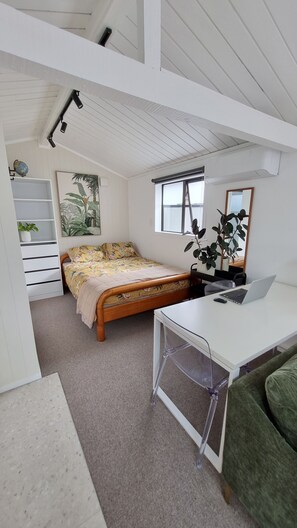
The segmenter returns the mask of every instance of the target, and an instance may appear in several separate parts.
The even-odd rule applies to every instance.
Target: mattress
[[[125,272],[135,270],[160,266],[158,262],[140,257],[129,257],[120,259],[103,261],[99,262],[77,263],[67,262],[63,264],[64,273],[66,282],[73,296],[77,299],[82,286],[88,279],[96,277],[106,277],[108,282],[108,277],[123,274],[123,285],[128,283],[125,279]],[[186,288],[190,285],[188,280],[181,280],[175,282],[138,290],[132,292],[109,296],[106,300],[104,306],[111,306],[123,304],[128,302],[177,290]],[[180,269],[178,273],[184,273]]]

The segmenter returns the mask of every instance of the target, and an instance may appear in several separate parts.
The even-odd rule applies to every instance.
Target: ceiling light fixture
[[[83,104],[79,97],[79,93],[81,92],[77,91],[73,91],[72,96],[72,98],[76,105],[78,109],[82,109],[83,108]]]
[[[47,139],[48,139],[48,141],[53,148],[57,147],[56,146],[56,145],[53,140],[52,135],[49,135]]]
[[[105,47],[106,44],[108,40],[112,33],[112,29],[108,27],[106,27],[98,43],[100,45],[104,47]]]
[[[54,148],[56,145],[53,140],[53,135],[57,127],[61,123],[60,131],[64,134],[67,128],[67,124],[64,120],[64,116],[70,105],[74,101],[78,109],[83,109],[83,104],[79,96],[80,92],[77,90],[72,90],[72,91],[59,116],[55,122],[47,137],[47,139],[51,146]],[[100,45],[104,47],[112,33],[112,28],[106,27],[98,43]]]
[[[67,124],[63,119],[61,116],[61,125],[60,130],[62,133],[66,133],[65,132],[67,128]]]

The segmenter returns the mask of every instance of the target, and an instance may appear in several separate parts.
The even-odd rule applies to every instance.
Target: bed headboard
[[[63,269],[63,263],[68,260],[70,260],[68,253],[65,253],[60,256],[61,269],[63,284],[64,288],[65,287],[67,286],[65,278],[64,270]]]

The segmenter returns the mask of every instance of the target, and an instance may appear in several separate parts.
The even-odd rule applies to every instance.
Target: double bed
[[[121,243],[107,243],[100,246],[83,246],[71,249],[61,257],[63,280],[77,301],[77,313],[81,314],[82,320],[90,328],[96,320],[98,341],[105,341],[105,323],[111,321],[185,300],[189,298],[189,284],[190,274],[172,266],[162,265],[152,260],[142,258],[137,253],[130,242]]]

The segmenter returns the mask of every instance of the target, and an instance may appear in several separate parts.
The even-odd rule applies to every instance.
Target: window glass
[[[177,205],[181,206],[182,205],[183,197],[183,182],[175,182],[177,183],[173,183],[165,184],[163,186],[163,204],[167,206],[172,205],[176,206]]]
[[[198,225],[200,229],[204,226],[202,226],[203,220],[203,206],[192,206],[192,219],[196,218],[197,220]],[[192,232],[192,220],[191,220],[189,207],[186,207],[185,212],[185,227],[184,232]]]
[[[204,180],[199,177],[199,180],[195,179],[191,179],[175,182],[171,182],[162,184],[162,201],[161,205],[162,215],[161,231],[180,233],[191,232],[192,219],[197,218],[199,227],[202,227],[203,217],[204,189]]]
[[[182,218],[183,191],[183,182],[176,182],[176,183],[163,184],[163,215],[162,230],[172,232],[181,232]]]
[[[189,181],[188,184],[189,189],[190,199],[192,205],[197,204],[203,205],[204,197],[204,180],[200,181],[193,182]]]
[[[182,207],[177,207],[179,206],[173,207],[168,207],[164,206],[163,211],[163,231],[172,232],[177,232],[181,233],[182,217]]]

